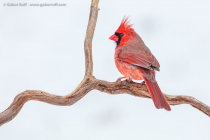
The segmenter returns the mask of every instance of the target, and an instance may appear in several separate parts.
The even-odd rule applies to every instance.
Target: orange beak
[[[114,41],[118,41],[118,37],[114,34],[110,37],[109,38],[109,39]]]

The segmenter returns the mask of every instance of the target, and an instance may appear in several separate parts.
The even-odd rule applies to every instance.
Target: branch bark
[[[53,105],[68,106],[72,105],[78,101],[83,97],[89,92],[94,89],[111,94],[119,94],[126,93],[134,96],[147,98],[151,98],[146,86],[143,82],[142,84],[132,82],[130,83],[126,80],[121,82],[121,84],[117,84],[114,82],[109,82],[97,79],[93,75],[92,49],[92,41],[94,33],[98,15],[99,8],[98,7],[99,0],[92,0],[88,25],[84,44],[85,58],[85,75],[82,81],[74,91],[69,94],[65,96],[54,95],[43,91],[32,90],[28,90],[21,93],[17,95],[11,105],[4,111],[0,113],[0,126],[12,120],[19,112],[25,103],[30,100],[35,100],[45,102]],[[210,107],[201,102],[194,97],[186,96],[173,96],[164,94],[167,100],[169,101],[170,105],[189,104],[194,107],[198,109],[210,117]]]

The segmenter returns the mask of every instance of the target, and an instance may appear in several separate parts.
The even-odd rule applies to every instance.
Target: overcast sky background
[[[192,96],[210,106],[210,93],[209,88],[210,82],[209,78],[210,62],[210,0],[178,0],[174,1],[158,0],[102,0],[98,3],[100,9],[93,41],[93,52],[94,76],[100,79],[110,81],[114,81],[121,76],[114,64],[114,59],[115,43],[108,39],[115,31],[118,27],[124,15],[130,15],[135,30],[142,38],[146,44],[159,61],[161,66],[156,78],[163,92],[170,95],[185,95]],[[0,0],[0,98],[0,112],[4,111],[12,102],[15,96],[19,93],[26,90],[42,90],[54,94],[65,95],[73,91],[83,78],[85,70],[84,41],[89,15],[91,0],[63,1],[59,1],[68,5],[63,7],[30,7],[29,4],[34,3],[54,3],[58,1],[46,0],[27,1],[28,7],[12,6],[2,6],[9,1],[4,0]],[[115,95],[111,95],[97,91],[92,91],[83,98],[72,106],[56,106],[41,102],[35,101],[30,101],[25,104],[19,114],[11,121],[0,127],[0,140],[67,140],[71,139],[76,140],[154,140],[196,140],[200,139],[205,140],[209,140],[210,136],[210,121],[209,117],[198,110],[188,105],[171,106],[172,110],[171,112],[156,109],[151,99],[138,98],[127,94]],[[18,3],[23,1],[10,0],[9,2]]]

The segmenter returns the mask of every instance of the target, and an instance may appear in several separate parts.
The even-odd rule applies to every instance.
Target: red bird
[[[129,24],[128,18],[124,17],[121,23],[121,24],[114,34],[109,38],[117,43],[117,46],[115,50],[115,55],[114,57],[116,66],[120,73],[126,77],[129,81],[133,79],[134,80],[144,80],[148,89],[152,99],[157,109],[165,108],[168,112],[169,111],[171,110],[170,105],[161,91],[155,79],[155,70],[159,71],[159,67],[160,67],[159,63],[150,50],[144,43],[140,36],[136,33],[132,27],[132,24]]]

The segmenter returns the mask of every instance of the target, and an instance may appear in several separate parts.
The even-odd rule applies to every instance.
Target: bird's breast
[[[121,50],[120,50],[117,48],[116,47],[115,56],[114,54],[115,64],[119,72],[127,78],[133,79],[136,80],[143,80],[143,78],[139,70],[139,67],[128,63],[124,62],[122,58],[119,58],[119,54]]]

